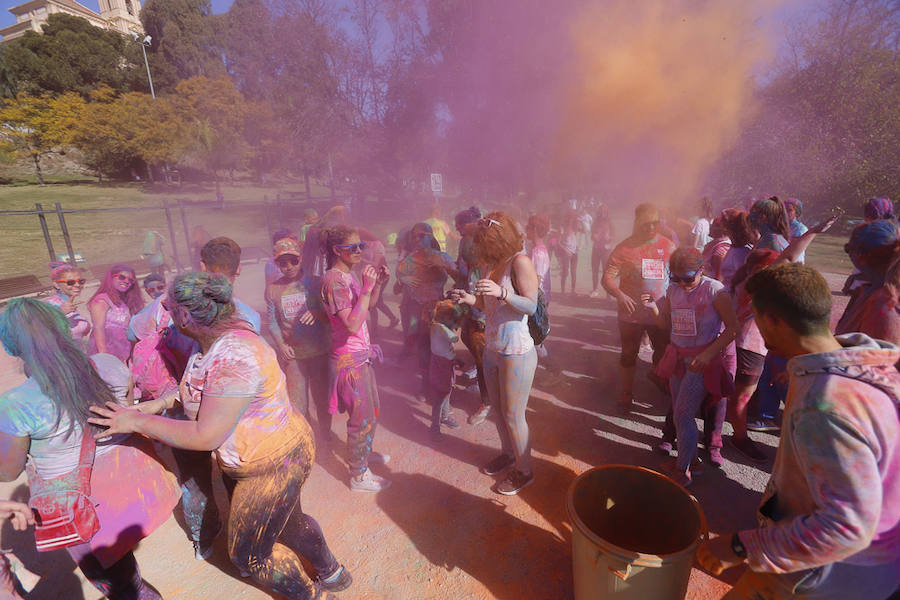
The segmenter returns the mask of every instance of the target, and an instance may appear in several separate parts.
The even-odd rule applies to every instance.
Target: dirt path
[[[351,570],[355,583],[340,598],[405,600],[460,599],[542,600],[572,597],[571,530],[564,508],[565,494],[574,476],[592,466],[610,463],[638,464],[661,470],[664,459],[651,451],[659,436],[665,410],[664,399],[646,379],[646,362],[639,368],[634,409],[627,416],[616,411],[618,346],[614,305],[609,301],[556,295],[553,300],[550,351],[563,361],[566,383],[553,385],[540,368],[527,414],[534,446],[536,483],[514,498],[496,495],[489,489],[496,479],[479,474],[477,467],[497,454],[499,443],[493,422],[463,427],[436,444],[428,437],[429,408],[415,399],[414,363],[378,367],[383,413],[374,448],[392,455],[390,464],[372,470],[393,480],[393,487],[377,495],[351,493],[346,482],[344,417],[335,419],[333,443],[319,445],[317,461],[303,493],[303,509],[319,521],[336,556]],[[197,561],[175,516],[140,545],[137,555],[144,577],[169,600],[232,599],[262,599],[272,597],[238,575],[226,556],[223,535],[217,540],[214,555],[208,562]],[[725,444],[725,468],[698,476],[691,491],[702,502],[712,533],[753,526],[755,508],[772,463],[759,468],[742,460]],[[1,547],[15,549],[28,568],[45,576],[30,597],[36,600],[95,600],[100,594],[85,583],[66,553],[35,554],[31,533],[18,534],[4,524]],[[720,581],[694,569],[687,598],[718,599],[739,574],[736,570]],[[262,265],[246,265],[237,286],[237,295],[261,310]],[[456,390],[451,401],[461,423],[478,405],[477,395]],[[5,390],[23,377],[12,358],[0,357],[0,382]],[[0,484],[0,497],[26,494],[22,478],[11,484]],[[751,434],[773,456],[779,438],[764,434]],[[382,342],[388,355],[398,351],[399,333],[392,330]]]

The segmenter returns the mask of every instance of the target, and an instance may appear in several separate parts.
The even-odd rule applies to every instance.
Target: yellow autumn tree
[[[37,179],[40,184],[44,184],[41,161],[47,154],[63,152],[72,141],[76,126],[82,115],[85,103],[81,95],[71,92],[55,97],[47,95],[35,96],[21,93],[13,100],[7,101],[0,110],[0,142],[5,150],[17,157],[30,158],[33,162]]]

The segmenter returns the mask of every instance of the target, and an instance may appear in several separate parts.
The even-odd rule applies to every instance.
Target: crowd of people
[[[28,380],[0,396],[0,479],[11,481],[27,470],[32,506],[0,501],[0,514],[19,528],[34,526],[38,546],[66,548],[88,580],[111,599],[161,598],[141,577],[132,548],[165,521],[178,504],[197,559],[206,559],[224,528],[230,558],[241,574],[290,599],[322,598],[351,586],[352,576],[333,554],[317,521],[302,510],[301,491],[320,447],[334,445],[333,415],[346,414],[347,485],[351,491],[377,493],[392,484],[368,468],[391,457],[374,449],[380,414],[377,364],[416,361],[410,391],[431,406],[430,437],[437,444],[460,425],[451,406],[452,393],[467,379],[481,401],[467,422],[476,427],[494,414],[500,453],[480,468],[497,479],[493,492],[513,496],[535,481],[527,407],[539,364],[552,382],[565,379],[558,356],[547,347],[547,314],[552,322],[551,266],[555,258],[560,276],[557,295],[575,295],[579,253],[590,254],[592,301],[615,301],[620,341],[618,411],[631,410],[642,346],[653,350],[648,377],[660,391],[667,413],[656,451],[671,458],[668,476],[687,488],[703,470],[723,467],[723,424],[731,422],[730,444],[739,455],[759,465],[768,461],[747,431],[781,431],[781,441],[760,511],[760,528],[717,537],[700,547],[699,562],[713,574],[742,562],[750,567],[730,594],[734,598],[887,598],[900,584],[900,377],[895,366],[900,358],[900,231],[889,199],[873,198],[845,248],[855,268],[844,287],[851,300],[833,333],[830,327],[832,293],[821,274],[804,264],[806,249],[840,217],[839,213],[807,228],[800,200],[771,197],[716,212],[709,198],[699,201],[690,220],[647,203],[636,206],[631,234],[616,237],[608,205],[568,199],[556,209],[517,220],[507,212],[465,208],[448,223],[436,204],[424,219],[383,240],[365,228],[350,227],[346,208],[306,213],[300,231],[275,231],[262,289],[267,318],[233,295],[234,282],[241,274],[241,248],[234,240],[194,231],[193,269],[167,282],[165,268],[156,268],[140,282],[131,266],[112,266],[82,311],[85,272],[69,263],[51,264],[52,296],[11,300],[0,318],[0,340],[8,353],[23,360]],[[400,352],[387,357],[378,343],[386,339],[379,314],[401,330]],[[215,504],[213,458],[229,498],[228,515]],[[0,582],[18,597],[8,560],[0,554]],[[46,517],[70,511],[72,529],[59,534]],[[150,440],[170,448],[174,466],[161,460]],[[400,316],[384,302],[392,278]],[[118,485],[124,472],[141,474],[132,487]],[[77,502],[79,496],[101,499],[94,508]],[[161,252],[154,235],[144,253]],[[79,520],[96,525],[85,533]]]

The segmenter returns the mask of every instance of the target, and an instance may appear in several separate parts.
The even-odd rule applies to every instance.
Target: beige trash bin
[[[607,465],[588,470],[574,480],[567,494],[567,511],[573,527],[574,600],[684,600],[697,546],[707,535],[706,521],[698,501],[683,488],[667,477],[646,468],[626,465]]]

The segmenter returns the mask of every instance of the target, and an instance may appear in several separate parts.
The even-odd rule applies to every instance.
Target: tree
[[[195,77],[180,82],[171,97],[173,106],[180,121],[184,123],[189,144],[181,161],[211,171],[218,181],[218,170],[239,168],[246,158],[247,146],[243,136],[247,107],[244,99],[229,78],[223,76],[215,79]]]
[[[30,158],[33,162],[38,181],[42,186],[44,182],[40,159],[51,153],[63,153],[71,141],[75,127],[81,117],[84,105],[84,99],[77,94],[69,92],[55,98],[48,95],[36,96],[21,93],[12,101],[8,101],[0,111],[0,137],[6,149],[17,156]]]
[[[101,86],[106,86],[118,92],[147,89],[139,47],[133,41],[117,32],[95,27],[85,19],[62,13],[48,15],[48,21],[42,27],[43,33],[28,32],[21,38],[0,46],[0,94],[10,99],[21,93],[40,95],[46,93],[57,94],[72,91],[87,97],[91,91]]]
[[[218,41],[220,32],[219,17],[212,14],[210,0],[147,0],[141,10],[141,19],[145,32],[153,38],[148,56],[156,87],[161,92],[172,91],[179,81],[198,76],[214,78],[225,73]]]

